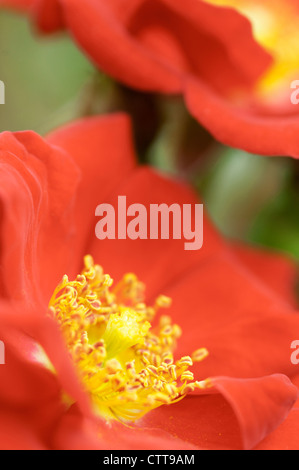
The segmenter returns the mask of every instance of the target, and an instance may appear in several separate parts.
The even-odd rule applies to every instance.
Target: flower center
[[[76,366],[80,378],[86,390],[90,395],[96,411],[107,420],[113,418],[122,421],[135,421],[151,410],[165,404],[175,403],[197,388],[208,387],[208,381],[196,382],[189,368],[194,362],[203,360],[208,354],[205,348],[199,349],[193,353],[192,357],[186,356],[174,362],[173,351],[182,332],[178,325],[173,325],[169,316],[161,316],[158,326],[152,327],[150,323],[154,318],[158,309],[170,306],[170,299],[160,295],[152,308],[144,304],[144,285],[132,274],[125,275],[120,283],[112,288],[113,282],[109,275],[105,275],[100,265],[95,265],[91,256],[85,256],[84,261],[85,267],[75,281],[69,281],[66,275],[55,290],[49,304],[50,312],[59,324],[72,359]]]
[[[258,0],[204,0],[208,3],[236,8],[241,13],[247,17],[251,22],[255,38],[264,48],[270,52],[274,59],[273,64],[260,80],[257,86],[257,92],[260,98],[264,98],[272,104],[276,94],[278,103],[280,95],[286,95],[280,99],[289,98],[290,83],[297,78],[298,64],[298,41],[299,37],[298,32],[298,7],[295,2],[283,0],[272,0],[269,2]]]

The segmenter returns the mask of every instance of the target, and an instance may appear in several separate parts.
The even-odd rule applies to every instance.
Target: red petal
[[[138,88],[156,90],[167,92],[178,92],[181,88],[181,84],[179,79],[167,65],[159,61],[153,54],[132,38],[122,23],[116,20],[114,13],[106,2],[79,2],[75,0],[68,0],[64,5],[65,22],[74,39],[84,50],[88,55],[102,70],[127,84]]]
[[[242,439],[245,449],[252,448],[280,424],[284,421],[295,402],[298,397],[298,390],[285,375],[277,375],[254,379],[241,380],[236,381],[228,378],[217,378],[213,380],[217,389],[221,392],[234,409],[241,429]]]
[[[55,376],[44,367],[28,360],[25,356],[23,351],[17,350],[16,346],[11,344],[8,337],[2,329],[1,337],[5,345],[5,364],[0,367],[1,386],[0,394],[1,406],[11,406],[15,408],[22,408],[30,406],[42,406],[56,399],[59,403],[60,390]]]
[[[205,77],[208,69],[211,68],[207,82],[212,85],[215,79],[212,74],[216,71],[219,58],[213,46],[213,38],[221,44],[227,56],[224,64],[218,64],[218,74],[221,69],[221,76],[222,84],[226,81],[231,89],[235,78],[232,75],[230,83],[227,79],[225,71],[229,66],[230,61],[249,83],[254,83],[272,62],[272,60],[268,53],[256,42],[253,36],[252,27],[251,23],[235,9],[208,4],[203,1],[186,0],[185,2],[169,0],[161,0],[161,2],[167,5],[182,17],[187,19],[199,29],[210,38],[211,43],[206,45],[210,60],[203,61],[204,53],[199,43],[189,43],[185,53],[190,55],[190,51],[195,50],[198,62],[203,62],[204,73],[203,71],[203,78]],[[236,69],[233,73],[237,76]],[[255,60],[250,60],[251,56]]]
[[[121,0],[113,0],[108,4],[102,1],[96,2],[91,0],[84,3],[73,0],[64,1],[60,3],[44,0],[39,3],[37,8],[39,28],[46,33],[60,27],[63,21],[72,34],[74,39],[100,68],[120,81],[139,89],[171,93],[180,92],[186,76],[195,76],[213,85],[217,89],[226,90],[241,85],[252,85],[271,62],[269,55],[254,41],[249,21],[233,9],[221,8],[194,0],[187,0],[183,7],[181,0],[133,0],[125,2]]]
[[[299,315],[286,304],[283,300],[248,271],[231,259],[225,256],[218,256],[198,267],[163,292],[173,298],[173,302],[170,313],[174,321],[182,326],[183,333],[178,343],[177,355],[188,355],[200,347],[206,347],[210,353],[209,357],[194,367],[199,377],[204,378],[208,376],[223,375],[239,377],[247,377],[268,375],[279,372],[290,376],[295,374],[296,368],[291,362],[290,358],[291,354],[290,346],[295,337],[295,332],[299,330]]]
[[[76,204],[73,217],[76,229],[74,251],[76,255],[72,269],[66,272],[61,272],[61,276],[66,273],[71,276],[75,276],[81,271],[83,263],[83,256],[89,253],[90,243],[95,237],[94,232],[96,220],[95,211],[97,205],[109,199],[111,194],[117,191],[122,181],[128,177],[136,165],[136,159],[132,141],[131,123],[127,116],[120,114],[83,119],[59,129],[48,136],[47,141],[52,145],[60,147],[69,154],[79,167],[81,171],[81,180],[77,192]]]
[[[162,428],[171,434],[194,444],[201,448],[212,449],[231,449],[236,450],[242,448],[251,449],[284,420],[292,407],[298,395],[298,389],[291,383],[287,377],[279,375],[275,375],[256,379],[235,379],[224,377],[219,377],[212,379],[215,388],[210,390],[212,395],[189,396],[175,405],[163,406],[145,416],[140,424],[147,426]],[[216,389],[219,394],[214,395]]]
[[[273,432],[259,444],[256,448],[256,450],[299,450],[298,438],[299,430],[299,408],[298,406],[292,410],[289,415],[285,422],[280,425],[278,429]]]
[[[235,243],[232,247],[238,258],[255,274],[271,288],[275,292],[288,302],[291,306],[296,307],[298,306],[298,300],[295,293],[295,289],[298,273],[298,268],[292,260],[285,256],[271,252],[265,248],[252,247]]]
[[[45,448],[55,428],[57,422],[64,412],[65,408],[61,400],[61,389],[55,375],[38,362],[32,360],[27,350],[23,349],[23,345],[31,341],[22,332],[22,320],[21,315],[16,327],[14,312],[8,308],[4,311],[1,303],[1,338],[5,345],[5,364],[0,366],[0,379],[1,383],[0,394],[0,442],[1,449],[40,449]],[[31,321],[26,317],[26,311],[22,311],[25,322]],[[10,327],[6,321],[10,322]]]
[[[87,420],[79,413],[75,405],[63,417],[55,435],[52,445],[54,449],[80,449],[87,450],[92,449],[113,450],[144,450],[148,449],[155,450],[176,449],[183,450],[191,450],[195,448],[193,445],[176,438],[162,430],[158,429],[152,430],[135,429],[132,427],[128,427],[116,422],[101,425]]]
[[[298,399],[293,408],[289,414],[286,420],[274,431],[267,436],[256,448],[256,450],[299,450],[298,433],[299,435],[299,401]],[[299,376],[297,375],[292,381],[298,388],[299,382]]]
[[[87,241],[94,229],[94,212],[97,204],[131,171],[135,164],[135,158],[132,146],[129,123],[126,117],[117,115],[106,118],[93,118],[77,122],[54,133],[48,140],[56,147],[49,146],[38,136],[32,132],[4,133],[0,136],[2,172],[1,179],[2,220],[1,227],[3,244],[2,257],[2,294],[17,298],[39,296],[47,302],[63,274],[67,273],[74,277],[81,269],[83,256],[87,251]],[[78,170],[71,158],[77,161],[82,171],[81,185],[78,189]],[[55,146],[59,144],[70,153],[70,157]],[[14,251],[8,249],[14,239]],[[78,201],[74,207],[76,193]],[[94,158],[97,153],[100,158]],[[77,256],[72,256],[75,251]]]
[[[214,137],[225,145],[242,149],[250,153],[271,156],[292,156],[299,159],[299,145],[297,136],[299,131],[299,120],[297,115],[285,116],[263,116],[250,111],[246,106],[240,107],[235,106],[230,102],[222,97],[218,96],[209,88],[206,85],[195,80],[189,80],[186,84],[185,96],[186,104],[190,112],[205,128],[209,130]]]
[[[184,249],[185,240],[172,240],[151,239],[141,240],[122,239],[112,240],[99,240],[94,236],[90,239],[91,243],[89,250],[97,263],[101,264],[104,268],[114,279],[118,280],[127,272],[134,272],[146,285],[148,298],[162,293],[168,284],[183,276],[185,272],[195,268],[198,264],[206,262],[207,257],[221,252],[224,248],[224,243],[211,225],[208,219],[204,219],[204,244],[202,249],[197,251],[188,251]],[[117,211],[118,201],[118,196],[127,196],[127,207],[133,203],[144,204],[149,217],[151,204],[165,204],[169,206],[174,203],[179,204],[181,208],[183,204],[194,204],[199,203],[195,194],[190,188],[174,179],[164,177],[149,167],[139,167],[108,197],[104,200],[98,200],[98,203],[110,203]]]
[[[77,380],[67,352],[56,325],[45,318],[41,318],[39,314],[33,315],[24,306],[14,310],[5,307],[2,302],[1,309],[1,337],[5,342],[6,364],[0,367],[1,388],[0,393],[0,437],[7,428],[0,447],[6,449],[22,448],[37,449],[43,448],[58,449],[131,449],[135,448],[154,449],[192,449],[192,446],[173,438],[163,431],[147,432],[137,432],[117,423],[111,425],[97,419],[92,415],[88,399]],[[56,371],[55,375],[34,359],[26,344],[31,340],[25,338],[23,330],[29,333],[46,351]],[[62,402],[62,391],[67,393],[77,403],[67,411]]]
[[[52,0],[33,0],[32,13],[35,18],[38,22],[40,29],[46,33],[50,33],[59,30],[64,29],[65,25],[64,21],[63,14],[62,6],[60,1]]]
[[[45,450],[46,447],[40,436],[36,434],[34,429],[27,425],[31,418],[29,415],[23,417],[18,410],[4,410],[0,408],[0,450]]]
[[[30,387],[35,387],[37,395],[45,398],[35,384],[39,379],[33,380],[28,371],[34,371],[33,366],[37,366],[36,369],[39,374],[43,374],[51,380],[59,391],[59,403],[60,401],[60,389],[64,390],[78,405],[81,411],[87,416],[91,416],[90,402],[88,397],[84,391],[82,385],[79,381],[73,362],[71,360],[57,323],[47,315],[47,310],[40,307],[36,308],[27,304],[22,303],[13,305],[2,302],[0,304],[0,320],[4,333],[2,334],[4,343],[8,345],[19,357],[19,361],[23,361],[25,365],[23,369],[26,377],[28,373],[28,383],[23,380],[22,373],[19,377],[20,381]],[[47,370],[44,361],[40,359],[34,347],[36,344],[42,347],[55,371],[55,376]],[[34,400],[34,395],[29,392],[25,393],[19,385],[13,393],[20,393],[20,397],[30,398],[31,401],[38,402],[38,399]],[[4,367],[7,374],[15,373],[9,367]],[[12,375],[11,380],[7,380],[7,383],[11,383],[14,378]],[[12,398],[12,402],[17,402],[16,398]],[[10,366],[12,361],[6,361]]]
[[[2,243],[1,250],[1,271],[3,294],[18,299],[27,298],[30,303],[33,297],[37,299],[42,299],[45,292],[49,301],[49,295],[57,284],[57,272],[60,278],[63,267],[67,265],[68,259],[67,252],[71,256],[70,243],[72,220],[70,211],[78,178],[78,171],[68,156],[48,146],[39,136],[32,132],[22,132],[13,134],[6,132],[0,135],[0,158],[1,172],[0,176],[1,232]],[[40,264],[36,262],[39,255]]]

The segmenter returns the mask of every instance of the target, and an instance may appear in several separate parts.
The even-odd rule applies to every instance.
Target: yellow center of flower
[[[257,85],[256,92],[263,98],[273,103],[273,95],[276,95],[278,103],[290,95],[290,84],[293,80],[298,78],[298,68],[299,64],[298,60],[299,48],[299,5],[296,6],[293,1],[285,0],[205,0],[206,2],[221,6],[233,7],[249,19],[252,25],[254,37],[274,58],[273,64],[261,79]]]
[[[132,274],[125,275],[121,282],[112,288],[113,280],[105,274],[99,265],[95,265],[91,256],[85,256],[84,261],[85,267],[75,281],[70,281],[66,275],[55,290],[49,304],[50,312],[60,325],[68,349],[85,389],[90,395],[96,411],[106,419],[112,418],[127,422],[139,419],[147,412],[164,404],[175,403],[197,388],[209,387],[209,381],[196,382],[189,368],[194,362],[203,360],[208,354],[205,348],[199,349],[193,353],[192,357],[186,356],[176,361],[172,355],[182,331],[177,325],[173,325],[169,316],[162,316],[156,327],[151,327],[151,322],[154,318],[158,309],[170,306],[170,299],[161,295],[151,308],[144,304],[144,285]]]

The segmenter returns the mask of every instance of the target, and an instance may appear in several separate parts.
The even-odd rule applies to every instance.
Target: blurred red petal
[[[165,0],[152,1],[142,0],[127,2],[115,1],[108,6],[102,2],[89,1],[83,4],[75,0],[61,3],[64,8],[65,22],[73,37],[99,67],[122,82],[134,87],[154,91],[172,93],[181,91],[185,77],[193,75],[214,85],[221,90],[231,89],[235,86],[252,84],[271,62],[268,54],[254,41],[249,21],[232,9],[220,8],[199,1],[188,0],[183,9],[181,2]],[[89,35],[81,24],[88,25]],[[218,77],[221,69],[221,81]],[[222,28],[223,23],[228,28]]]
[[[27,419],[21,419],[21,413],[17,410],[4,410],[0,408],[0,450],[45,450],[46,446],[41,439],[35,432],[35,431],[28,426],[28,420],[30,421],[30,416],[26,416]]]
[[[166,64],[145,48],[131,36],[122,23],[116,19],[111,6],[104,2],[79,2],[75,0],[71,0],[63,4],[65,23],[74,39],[87,54],[92,61],[107,73],[127,84],[141,89],[156,90],[167,92],[178,92],[181,88],[181,83],[176,73]],[[125,11],[129,11],[126,6]]]
[[[184,6],[180,0],[114,0],[109,2],[90,0],[83,2],[76,0],[33,0],[32,13],[41,31],[48,33],[64,27],[69,30],[74,39],[94,63],[104,71],[123,83],[138,89],[168,93],[182,92],[184,80],[189,76],[193,76],[212,85],[217,90],[227,91],[241,85],[247,87],[251,85],[271,63],[270,56],[254,40],[250,23],[247,19],[231,8],[222,8],[196,0],[186,0]],[[14,1],[6,0],[5,5],[15,6]]]
[[[38,20],[40,30],[41,29],[47,33],[55,32],[58,30],[64,29],[65,26],[64,21],[62,7],[60,1],[46,0],[34,0],[30,3],[32,3],[32,9],[31,7],[33,17]]]
[[[179,14],[182,18],[186,18],[193,24],[197,23],[203,33],[209,37],[212,43],[206,46],[209,56],[217,62],[218,56],[214,53],[212,37],[219,41],[227,51],[226,63],[231,60],[233,64],[249,83],[254,83],[272,62],[270,55],[258,45],[253,36],[252,27],[251,23],[235,9],[223,7],[219,8],[218,6],[209,4],[202,1],[187,0],[183,3],[179,1],[167,0],[160,1]],[[195,50],[198,57],[197,61],[200,62],[204,56],[204,52],[198,43],[189,43],[185,53],[190,55],[190,51]],[[228,89],[232,88],[234,78],[229,82],[225,76],[226,62],[225,69],[221,68],[221,78],[223,82],[228,84]],[[211,68],[215,74],[216,70],[215,63],[214,65],[211,60],[204,63],[205,69]],[[207,82],[212,85],[215,78],[212,73]],[[204,79],[206,72],[203,72]],[[254,61],[249,59],[254,57]]]
[[[292,306],[296,308],[298,305],[298,301],[295,289],[298,276],[298,267],[296,263],[288,257],[270,251],[265,248],[261,248],[239,244],[233,244],[232,249],[237,256],[254,274],[268,285],[273,291],[284,299]]]
[[[242,149],[250,153],[268,156],[291,156],[299,159],[299,146],[298,142],[299,122],[298,115],[283,116],[283,115],[264,116],[253,111],[246,107],[239,107],[230,102],[219,95],[214,94],[210,88],[203,84],[195,80],[188,80],[186,83],[185,95],[186,105],[193,116],[219,141],[228,146]]]

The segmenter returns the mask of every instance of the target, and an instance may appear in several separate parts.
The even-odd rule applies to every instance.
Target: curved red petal
[[[179,1],[167,0],[160,0],[174,10],[180,15],[189,19],[192,23],[196,21],[197,25],[206,35],[215,37],[223,45],[227,52],[227,60],[232,62],[239,71],[247,78],[248,82],[254,84],[255,82],[272,62],[272,58],[254,39],[252,30],[252,26],[248,19],[243,16],[236,10],[231,8],[221,7],[200,1],[188,0],[183,3]],[[211,43],[207,48],[211,57],[210,61],[205,63],[205,68],[213,67],[211,63],[213,60],[217,60],[217,56],[212,55],[214,51]],[[190,43],[189,49],[196,48],[197,52],[200,49],[199,45]],[[222,81],[226,82],[225,73],[225,69],[221,68]],[[210,77],[209,84],[213,84],[213,77]],[[233,80],[228,87],[232,87]],[[250,60],[251,56],[255,60]]]
[[[268,156],[291,156],[299,159],[299,146],[298,142],[299,122],[298,114],[287,116],[279,115],[265,116],[251,111],[246,105],[239,107],[220,96],[215,94],[210,88],[196,80],[190,80],[186,81],[185,96],[186,104],[191,114],[218,140],[226,145],[244,150],[250,153]]]
[[[299,401],[298,399],[294,406],[290,412],[286,420],[274,431],[267,436],[256,448],[256,450],[299,450],[298,436],[299,430]],[[298,387],[299,385],[299,374],[291,381]]]
[[[83,413],[87,416],[91,416],[90,402],[79,381],[74,365],[71,361],[66,347],[57,323],[47,315],[47,309],[41,309],[41,306],[35,306],[22,303],[2,302],[0,302],[0,309],[1,338],[5,345],[5,366],[0,368],[0,372],[7,385],[1,389],[0,396],[2,401],[14,404],[21,400],[26,400],[34,405],[43,402],[47,402],[47,397],[54,395],[62,407],[61,392],[63,390],[76,402]],[[49,392],[41,391],[38,385]],[[51,370],[48,368],[51,363]],[[47,380],[47,386],[44,385]]]
[[[168,65],[164,63],[132,37],[121,22],[117,20],[110,6],[105,2],[80,2],[69,0],[62,3],[64,10],[64,16],[67,27],[74,39],[87,54],[92,61],[103,70],[117,79],[135,88],[168,92],[178,92],[181,88],[181,83],[178,76]],[[127,65],[130,60],[130,66]]]
[[[188,396],[180,402],[174,405],[161,407],[153,411],[144,417],[140,425],[145,426],[162,428],[171,434],[194,444],[200,448],[209,449],[251,449],[281,424],[291,409],[298,395],[298,389],[291,383],[287,377],[280,375],[275,375],[256,379],[237,379],[225,377],[219,377],[211,379],[214,387],[196,396]]]
[[[221,89],[231,88],[237,84],[247,85],[254,82],[270,63],[269,55],[254,41],[249,21],[232,9],[220,8],[195,0],[188,0],[184,8],[180,1],[159,0],[155,1],[142,0],[126,2],[126,7],[121,9],[122,2],[112,2],[108,7],[102,2],[86,2],[84,6],[76,1],[63,2],[66,24],[76,40],[98,66],[119,80],[137,88],[163,92],[181,92],[183,82],[188,75],[199,77]],[[89,25],[89,36],[82,24]],[[217,77],[221,69],[221,82]],[[96,18],[97,28],[93,28]],[[229,26],[223,29],[223,23]],[[252,56],[254,60],[247,60]],[[105,48],[100,46],[105,43]]]
[[[49,299],[49,295],[57,284],[57,275],[67,264],[67,250],[70,256],[72,217],[71,211],[78,179],[78,170],[68,156],[46,144],[38,135],[32,132],[8,133],[0,133],[1,198],[1,271],[3,295],[18,299],[27,299],[29,303],[33,300],[43,300],[44,295]]]
[[[223,395],[233,408],[240,426],[241,430],[243,444],[245,449],[251,449],[286,419],[297,398],[299,393],[297,389],[286,376],[276,374],[258,379],[242,379],[236,380],[224,377],[219,377],[212,380],[216,387]]]
[[[271,62],[270,56],[254,40],[249,21],[233,9],[214,6],[198,0],[188,0],[185,6],[178,0],[132,0],[128,1],[116,0],[109,2],[89,0],[83,3],[76,0],[36,0],[33,13],[42,32],[51,32],[64,26],[69,30],[75,40],[97,66],[123,83],[138,89],[168,93],[182,92],[183,83],[188,76],[194,76],[213,85],[216,89],[224,91],[240,85],[245,86],[252,85]]]
[[[46,448],[53,432],[65,409],[61,399],[61,390],[60,385],[55,375],[40,363],[32,358],[28,345],[34,341],[22,332],[22,319],[28,324],[33,318],[29,319],[24,311],[16,324],[13,310],[7,305],[3,311],[4,306],[2,301],[0,318],[1,326],[1,339],[5,346],[5,364],[0,365],[0,379],[1,383],[0,396],[0,421],[1,449],[41,449]],[[26,348],[22,347],[27,343]]]

